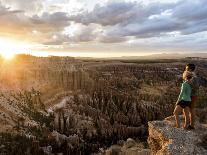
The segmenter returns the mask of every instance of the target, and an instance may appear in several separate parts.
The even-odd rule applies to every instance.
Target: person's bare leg
[[[180,125],[179,114],[181,111],[182,109],[178,104],[175,108],[173,113],[175,118],[176,123],[176,127],[179,128],[180,128]]]
[[[194,128],[195,116],[195,105],[197,101],[197,97],[195,96],[193,96],[192,99],[191,103],[192,101],[191,105],[190,110],[190,126]]]
[[[189,112],[190,110],[190,124],[193,128],[194,127],[194,123],[195,119],[194,121],[195,117],[195,108],[194,107],[190,108]]]
[[[184,114],[185,122],[183,128],[187,129],[186,128],[188,127],[189,123],[189,113],[190,109],[191,108],[188,107],[184,108],[183,113],[184,111]]]

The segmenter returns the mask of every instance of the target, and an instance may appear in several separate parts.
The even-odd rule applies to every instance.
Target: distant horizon
[[[33,52],[35,53],[32,52],[28,53],[18,53],[13,56],[21,55],[25,55],[39,57],[51,57],[55,56],[60,57],[66,57],[83,58],[101,58],[105,59],[109,58],[131,58],[135,57],[136,58],[140,57],[141,58],[145,58],[149,57],[151,58],[153,57],[159,59],[159,56],[161,59],[163,55],[166,59],[166,55],[167,56],[174,56],[174,58],[195,57],[207,58],[207,53],[205,52],[200,52],[198,53],[194,52],[190,53],[184,52],[166,53],[165,52],[159,53],[147,53],[140,55],[135,55],[137,54],[132,55],[128,55],[112,56],[93,56],[92,57],[93,53],[89,53],[91,54],[90,56],[78,55],[75,56],[74,54],[70,55],[70,53],[64,52],[65,53],[57,52],[38,52],[39,53]],[[1,57],[4,57],[4,55],[0,54]],[[168,58],[171,59],[170,57]],[[203,56],[204,55],[206,56]]]

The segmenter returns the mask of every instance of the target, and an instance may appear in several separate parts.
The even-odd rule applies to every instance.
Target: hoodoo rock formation
[[[124,154],[128,155],[137,154],[150,154],[150,150],[147,143],[148,131],[147,121],[161,120],[172,114],[182,79],[181,75],[185,64],[190,62],[178,60],[174,62],[162,61],[154,63],[150,61],[143,62],[137,61],[130,62],[118,60],[84,59],[65,57],[36,57],[23,55],[18,57],[13,61],[7,64],[0,61],[1,74],[0,77],[0,126],[0,153],[15,155],[31,154],[35,150],[41,154],[61,154],[65,155],[72,154],[92,154],[106,150],[112,146],[107,153]],[[160,154],[169,153],[168,148],[173,148],[171,143],[175,137],[183,147],[192,149],[194,146],[194,154],[199,153],[205,153],[205,127],[201,125],[194,131],[186,131],[179,129],[174,129],[170,123],[174,121],[165,120],[160,122],[153,122],[149,123],[149,145],[152,150],[153,154]],[[207,115],[207,81],[206,62],[197,61],[198,66],[197,73],[202,79],[202,85],[199,92],[199,99],[196,112],[199,116],[199,121],[206,124]],[[177,137],[175,133],[182,136],[189,141],[192,140],[192,145],[186,143]],[[12,152],[7,153],[7,150],[12,150]],[[191,154],[192,152],[184,152]]]

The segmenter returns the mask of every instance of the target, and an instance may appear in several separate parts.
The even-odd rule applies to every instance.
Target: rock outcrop
[[[134,140],[130,138],[128,138],[126,142],[123,143],[123,145],[114,145],[112,146],[104,152],[98,154],[113,155],[151,155],[151,151],[149,149],[145,148],[144,144],[143,143],[139,143]]]
[[[203,155],[207,154],[206,146],[207,138],[207,126],[204,125],[197,122],[195,128],[195,130],[185,130],[181,128],[176,128],[174,127],[175,123],[173,115],[172,117],[169,117],[162,121],[153,121],[148,123],[149,127],[149,132],[148,143],[154,155]]]

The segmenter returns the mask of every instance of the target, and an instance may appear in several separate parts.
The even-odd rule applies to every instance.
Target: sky
[[[201,52],[206,52],[207,46],[207,9],[206,0],[0,0],[0,53],[27,53],[35,55],[60,55],[101,57],[128,56],[135,56],[156,53],[176,53],[183,52],[190,53]]]

